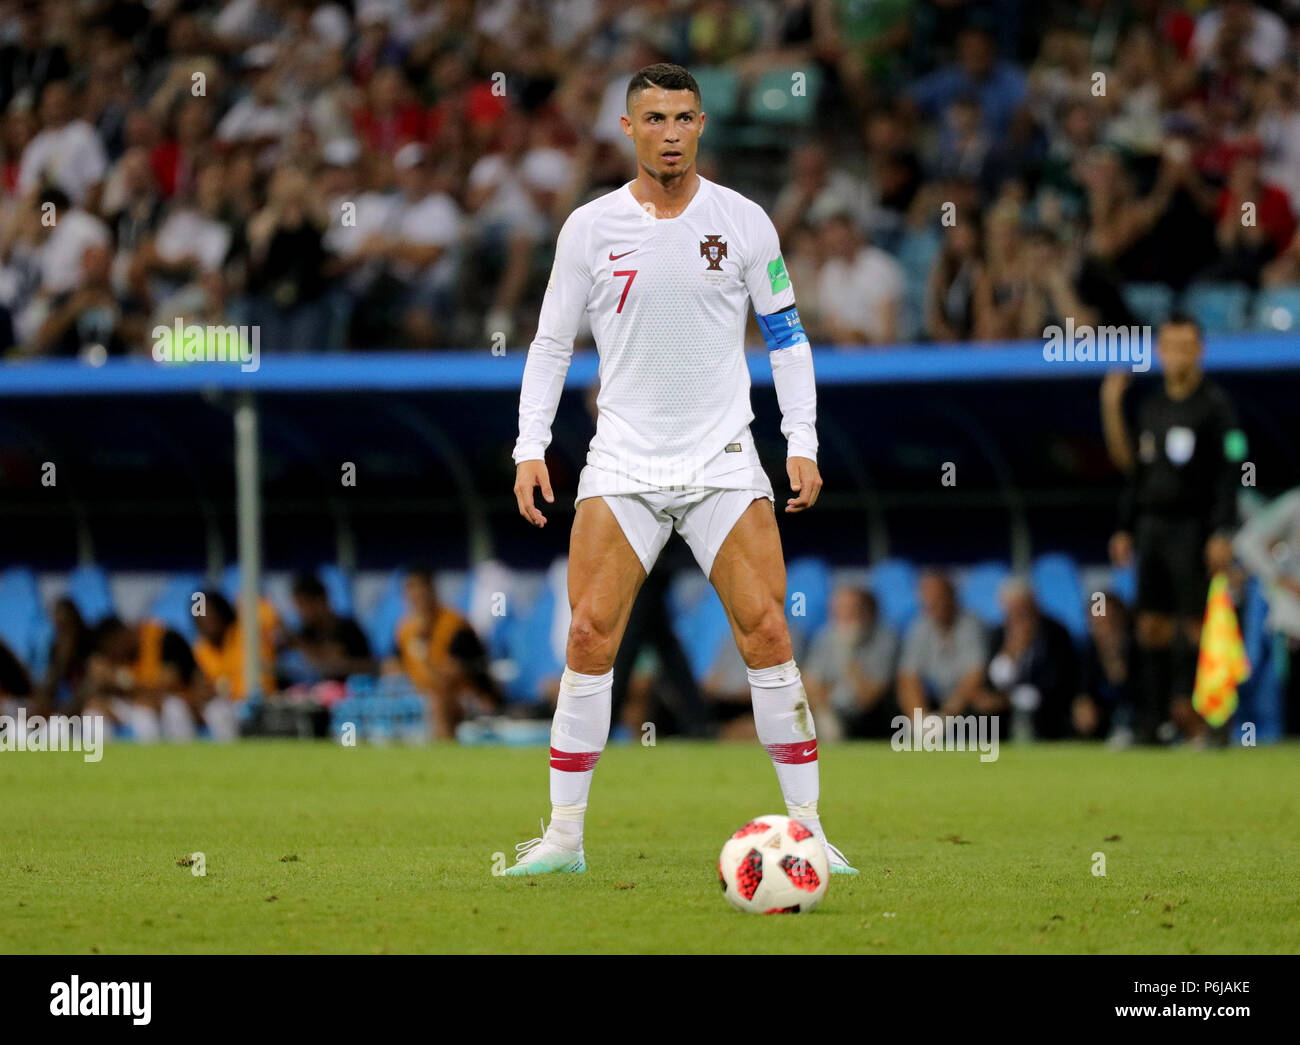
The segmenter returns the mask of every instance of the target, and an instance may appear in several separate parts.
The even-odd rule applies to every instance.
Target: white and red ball
[[[825,895],[830,875],[827,856],[822,842],[799,821],[780,815],[767,815],[752,819],[728,839],[721,851],[718,870],[724,896],[733,907],[748,913],[806,913],[815,909]]]

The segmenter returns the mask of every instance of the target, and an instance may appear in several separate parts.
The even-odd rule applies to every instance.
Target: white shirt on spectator
[[[23,152],[20,164],[18,184],[21,192],[27,194],[37,189],[44,178],[48,178],[76,204],[83,203],[91,187],[103,180],[108,167],[108,159],[103,145],[91,124],[83,120],[73,120],[59,128],[47,128],[33,138]]]
[[[230,228],[224,223],[207,215],[195,207],[186,207],[172,212],[164,221],[156,237],[155,246],[160,258],[170,263],[178,263],[190,256],[195,256],[202,270],[208,273],[219,271],[230,247],[232,235]]]
[[[397,213],[399,224],[397,234],[404,243],[421,246],[439,246],[445,249],[455,245],[460,233],[460,211],[452,198],[444,192],[429,193],[419,200],[401,207]],[[450,275],[455,263],[451,254],[445,253],[422,273],[403,263],[394,264],[394,271],[402,278],[413,279],[421,275],[437,280]]]
[[[40,251],[41,289],[50,294],[61,294],[72,290],[80,284],[82,273],[82,257],[86,248],[92,246],[108,246],[111,241],[110,231],[107,225],[97,217],[79,208],[72,208],[58,218]]]
[[[1275,13],[1256,6],[1252,13],[1252,26],[1244,45],[1245,53],[1256,67],[1270,71],[1284,59],[1288,48],[1288,31],[1285,21]],[[1219,60],[1217,53],[1218,40],[1223,21],[1222,11],[1215,8],[1198,18],[1190,49],[1199,66],[1217,67]]]
[[[888,333],[882,314],[887,305],[899,306],[904,288],[904,279],[901,267],[895,259],[882,249],[869,245],[861,248],[852,263],[834,257],[824,263],[818,278],[817,298],[825,318],[867,333],[873,340],[883,339]]]
[[[220,122],[216,130],[217,138],[225,142],[237,142],[265,138],[281,139],[289,133],[291,122],[289,112],[277,105],[263,105],[254,96],[250,95],[235,104]]]

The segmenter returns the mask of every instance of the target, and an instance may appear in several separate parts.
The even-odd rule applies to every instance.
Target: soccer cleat
[[[582,873],[588,870],[582,848],[575,850],[547,840],[545,830],[542,836],[516,845],[517,859],[515,865],[502,871],[503,876],[527,876],[549,873]]]
[[[855,875],[860,874],[859,870],[851,866],[846,858],[837,848],[827,841],[823,840],[829,865],[829,869],[832,874]]]

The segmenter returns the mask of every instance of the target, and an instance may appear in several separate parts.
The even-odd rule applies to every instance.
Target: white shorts
[[[685,488],[667,489],[650,492],[600,495],[608,505],[648,575],[674,529],[681,534],[707,579],[717,553],[735,524],[753,501],[765,497],[775,503],[771,490],[700,488]]]

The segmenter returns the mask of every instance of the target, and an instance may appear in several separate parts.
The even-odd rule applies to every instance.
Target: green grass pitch
[[[863,871],[859,878],[835,877],[819,910],[808,916],[755,918],[729,909],[717,884],[716,856],[727,835],[755,814],[784,811],[772,768],[758,744],[610,746],[598,765],[587,827],[588,874],[518,879],[491,876],[493,856],[534,835],[548,806],[546,757],[543,749],[341,747],[326,743],[254,741],[232,746],[108,747],[97,765],[76,754],[0,754],[0,953],[686,953],[1300,953],[1300,753],[1295,746],[1198,752],[1185,750],[1111,752],[1087,746],[1002,747],[999,761],[981,765],[976,754],[893,752],[886,743],[823,747],[822,815],[831,837]],[[206,875],[198,878],[180,861],[203,852]],[[1093,875],[1096,853],[1104,854],[1106,876]]]

